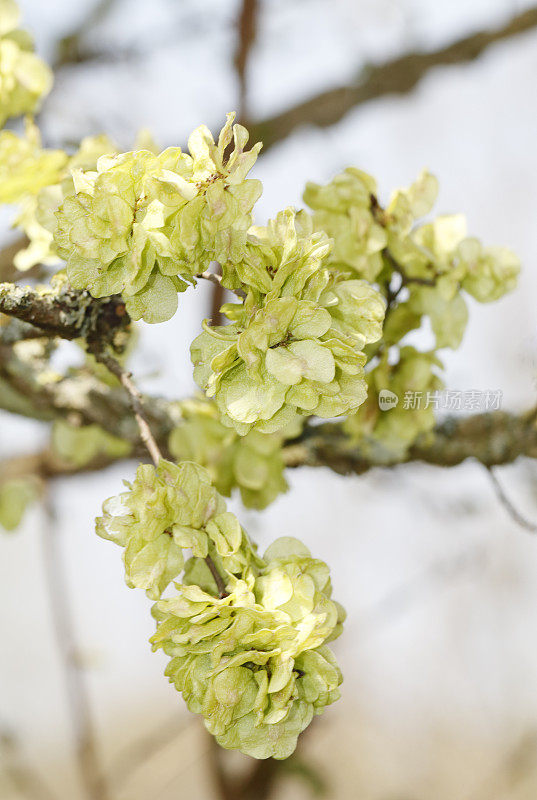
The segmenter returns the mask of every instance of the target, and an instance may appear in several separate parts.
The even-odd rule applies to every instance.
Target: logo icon
[[[391,391],[386,389],[380,390],[378,400],[379,406],[382,411],[386,411],[396,407],[399,401],[398,395]]]

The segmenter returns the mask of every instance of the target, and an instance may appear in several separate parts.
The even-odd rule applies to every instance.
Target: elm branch
[[[428,436],[419,438],[404,458],[390,457],[387,451],[374,457],[350,440],[339,423],[327,423],[306,427],[301,436],[286,443],[283,450],[286,467],[326,467],[341,475],[363,474],[374,468],[392,468],[401,464],[420,462],[441,467],[454,467],[470,458],[487,467],[507,465],[522,457],[537,458],[537,430],[533,411],[518,415],[500,411],[444,419]],[[115,462],[117,458],[104,456],[82,467],[75,467],[61,461],[49,448],[34,454],[10,459],[0,463],[0,481],[9,475],[23,476],[33,474],[43,478],[52,478],[101,469]],[[177,405],[157,398],[144,398],[155,440],[165,456],[169,456],[168,439],[170,431],[181,422]],[[121,424],[122,435],[134,445],[133,457],[144,458],[144,454],[131,409],[123,405],[124,419]],[[106,398],[101,394],[101,425],[118,436],[119,417],[115,408],[112,424],[106,417],[107,409],[117,405],[120,398],[116,390]],[[88,415],[92,422],[97,420],[94,415]]]
[[[302,435],[284,445],[284,458],[288,467],[325,466],[340,474],[361,474],[375,467],[392,467],[402,463],[418,461],[439,466],[456,466],[470,457],[488,467],[511,463],[521,456],[537,459],[537,410],[518,414],[501,411],[447,418],[439,423],[432,433],[419,438],[403,458],[377,448],[373,453],[348,437],[340,423],[306,424]],[[113,387],[102,382],[88,369],[73,370],[65,377],[51,375],[47,365],[24,357],[19,347],[2,341],[0,326],[0,407],[17,413],[16,399],[25,399],[20,413],[42,419],[64,418],[77,425],[98,424],[107,431],[126,440],[139,450],[140,434],[129,400],[119,383]],[[119,297],[95,300],[83,292],[76,292],[67,286],[59,290],[37,290],[0,283],[0,311],[32,325],[52,337],[85,338],[90,350],[106,345],[128,326],[129,320]],[[181,420],[179,404],[154,397],[142,397],[148,423],[159,448],[166,456],[169,433]]]
[[[71,340],[81,338],[91,341],[114,342],[118,333],[127,329],[130,323],[130,319],[125,309],[125,304],[119,295],[96,300],[87,292],[78,292],[67,285],[56,288],[37,288],[25,287],[10,283],[0,283],[0,312],[36,327],[47,336]]]

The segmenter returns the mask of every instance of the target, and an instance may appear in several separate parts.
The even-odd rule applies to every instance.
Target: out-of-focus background
[[[39,118],[46,145],[65,146],[88,134],[105,132],[128,150],[140,128],[147,127],[161,145],[184,144],[191,129],[204,121],[217,133],[227,111],[237,109],[256,123],[298,106],[295,129],[269,147],[254,169],[266,188],[257,207],[261,223],[287,205],[299,206],[305,180],[326,181],[345,166],[355,165],[377,176],[384,199],[393,188],[410,183],[425,165],[440,178],[439,212],[464,211],[473,234],[515,250],[525,264],[517,291],[498,303],[471,307],[471,320],[461,350],[445,353],[449,389],[503,390],[503,408],[519,411],[534,402],[537,385],[537,92],[537,23],[518,35],[502,35],[473,61],[458,56],[453,64],[429,67],[411,90],[354,103],[350,92],[320,96],[314,111],[326,109],[324,128],[310,124],[311,112],[299,108],[306,99],[369,79],[370,71],[407,53],[438,52],[460,39],[504,27],[532,5],[511,0],[450,0],[258,0],[256,19],[243,19],[243,56],[250,45],[242,89],[237,57],[242,3],[231,0],[77,0],[20,0],[26,26],[35,34],[38,52],[59,65],[55,86]],[[239,510],[245,526],[263,548],[278,535],[297,535],[332,566],[335,595],[348,609],[347,629],[335,647],[345,678],[342,701],[327,710],[303,739],[300,761],[276,784],[275,798],[305,798],[322,789],[334,800],[536,800],[537,784],[537,539],[517,526],[497,500],[485,469],[470,462],[451,470],[412,465],[344,479],[324,469],[292,471],[289,491],[263,513]],[[58,480],[53,487],[58,542],[68,578],[69,609],[76,626],[76,653],[88,690],[99,756],[108,774],[111,799],[168,800],[192,795],[204,800],[215,796],[207,761],[209,743],[200,726],[162,675],[166,659],[148,648],[153,625],[145,595],[125,588],[119,549],[95,536],[92,523],[104,498],[118,491],[136,467],[129,462],[95,475]],[[74,755],[72,724],[43,565],[43,540],[50,521],[38,506],[29,512],[18,534],[0,536],[0,797],[47,799],[37,774],[57,800],[84,798]],[[131,366],[144,390],[176,399],[194,390],[187,348],[210,308],[210,285],[180,297],[180,311],[168,324],[141,327],[140,347]],[[38,448],[48,437],[44,425],[0,413],[0,458]],[[500,471],[506,491],[524,514],[537,520],[537,471],[534,464],[520,463]],[[387,71],[396,84],[404,68],[396,63]],[[79,30],[79,35],[60,51],[57,42]],[[4,242],[9,240],[8,214],[3,215]],[[278,137],[278,120],[273,121],[270,135]]]

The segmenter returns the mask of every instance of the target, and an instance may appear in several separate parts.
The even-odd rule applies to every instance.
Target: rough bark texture
[[[519,415],[498,411],[458,417],[449,417],[440,422],[430,435],[419,438],[403,459],[379,452],[375,457],[364,454],[359,445],[352,442],[345,434],[340,424],[327,423],[315,426],[308,426],[298,440],[287,445],[284,451],[287,465],[291,467],[302,466],[327,466],[339,474],[361,474],[375,467],[390,467],[400,463],[419,461],[438,466],[450,467],[455,466],[468,459],[474,459],[486,466],[497,466],[511,463],[521,456],[537,458],[537,429],[534,410]]]
[[[118,332],[127,328],[130,322],[124,303],[119,295],[97,300],[93,299],[88,292],[77,292],[67,286],[57,291],[48,288],[36,289],[3,282],[0,286],[0,312],[37,327],[47,335],[70,339],[84,338],[89,342],[97,340],[104,343],[112,343]]]

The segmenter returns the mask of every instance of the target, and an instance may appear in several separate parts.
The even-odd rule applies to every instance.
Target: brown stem
[[[268,800],[272,793],[281,771],[281,762],[271,758],[267,758],[256,762],[251,770],[241,782],[235,796],[241,800]]]
[[[236,25],[236,45],[233,60],[239,88],[238,120],[247,125],[249,116],[248,109],[248,64],[252,48],[256,39],[259,8],[258,0],[241,0]],[[213,325],[221,325],[223,321],[220,310],[224,302],[225,292],[217,275],[203,273],[202,277],[206,277],[215,284],[211,296],[210,313],[209,317]]]
[[[220,800],[241,800],[240,796],[235,792],[234,782],[231,780],[226,771],[223,759],[224,754],[222,749],[213,736],[209,734],[208,760],[211,771],[213,784]]]
[[[237,42],[234,57],[234,63],[239,85],[239,98],[238,117],[245,125],[249,117],[248,108],[248,64],[252,49],[256,39],[259,5],[258,0],[242,0],[237,21]]]
[[[67,698],[75,739],[76,751],[81,777],[88,800],[108,800],[109,796],[103,778],[98,756],[91,714],[89,697],[81,669],[76,659],[76,642],[73,623],[69,611],[71,605],[68,594],[66,577],[58,544],[58,530],[53,503],[50,493],[46,493],[44,499],[46,522],[44,527],[43,548],[44,561],[50,604],[64,675]]]
[[[222,284],[222,277],[217,274],[206,271],[195,276],[198,278],[205,279],[213,284],[213,290],[211,294],[211,304],[209,318],[212,325],[222,325],[223,319],[220,310],[225,298],[225,290]],[[231,292],[241,299],[245,298],[245,292],[240,289],[232,289]]]
[[[156,467],[162,459],[162,453],[153,435],[147,419],[143,403],[143,396],[133,381],[130,373],[126,371],[116,359],[102,352],[99,347],[90,348],[96,359],[108,368],[110,372],[116,376],[128,393],[132,409],[138,425],[140,436]],[[226,597],[226,583],[218,571],[210,555],[206,555],[205,560],[215,580],[220,598]]]
[[[200,273],[195,276],[196,278],[206,280],[212,283],[215,287],[219,288],[224,291],[222,284],[222,276],[216,273],[211,272],[207,270],[207,271]],[[244,291],[240,289],[230,289],[228,290],[238,297],[242,299],[246,296]]]
[[[211,295],[210,320],[212,325],[222,325],[223,319],[220,310],[224,302],[225,292],[220,282],[213,286],[213,289]]]
[[[211,556],[207,555],[205,558],[208,567],[215,581],[219,595],[221,599],[227,596],[226,587],[225,581],[220,574]]]
[[[116,376],[128,393],[131,406],[139,428],[140,436],[150,455],[155,465],[158,466],[159,462],[162,458],[161,452],[152,433],[145,414],[142,395],[137,387],[132,380],[131,373],[125,370],[116,359],[104,353],[99,348],[93,348],[91,351],[99,362],[106,366],[111,373]]]

